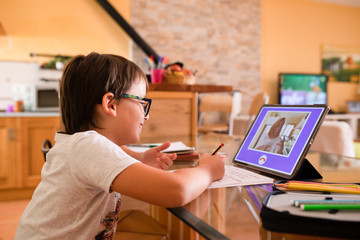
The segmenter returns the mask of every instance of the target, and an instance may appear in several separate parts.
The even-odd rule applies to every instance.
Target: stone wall
[[[197,71],[197,84],[232,85],[234,89],[242,91],[242,112],[246,113],[253,97],[260,89],[261,36],[261,25],[260,0],[187,0],[179,1],[157,0],[131,0],[131,24],[139,34],[159,55],[169,57],[173,62],[178,61],[183,62],[186,67]],[[132,59],[141,66],[144,71],[149,72],[144,60],[145,54],[134,43],[132,49],[133,55]]]

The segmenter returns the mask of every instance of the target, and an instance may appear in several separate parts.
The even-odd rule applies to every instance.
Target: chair
[[[168,235],[167,230],[154,219],[141,210],[129,210],[121,211],[120,209],[119,219],[114,239],[137,240],[137,239],[150,240],[163,240],[170,239]]]
[[[236,91],[232,94],[214,94],[216,93],[208,94],[204,94],[200,95],[199,100],[199,119],[198,132],[201,133],[217,132],[220,133],[228,133],[232,132],[233,127],[232,122],[233,116],[237,115],[240,111],[240,106],[241,96],[240,92]]]
[[[240,122],[239,126],[237,126],[237,128],[232,130],[231,134],[235,134],[240,136],[244,136],[247,132],[251,125],[255,117],[259,111],[261,107],[269,102],[269,97],[267,93],[263,92],[259,92],[259,93],[255,95],[254,99],[253,99],[248,112],[248,116],[240,116],[239,114],[233,118],[233,123],[231,124],[235,125],[235,122]]]
[[[50,141],[51,140],[46,139],[45,140],[42,145],[41,147],[41,151],[42,151],[44,157],[44,161],[46,161],[46,156],[48,152],[52,147],[52,145]]]
[[[347,122],[341,121],[324,121],[318,132],[312,145],[310,149],[314,151],[336,154],[351,157],[355,157],[355,149],[353,139],[353,134],[352,130],[350,126]]]

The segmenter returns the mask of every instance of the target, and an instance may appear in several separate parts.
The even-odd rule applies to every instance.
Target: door
[[[19,128],[20,138],[20,142],[18,152],[20,157],[20,161],[22,172],[22,187],[32,187],[37,186],[41,179],[41,170],[45,161],[41,149],[41,147],[45,139],[49,139],[54,145],[54,140],[55,134],[60,128],[60,117],[24,117],[17,119],[17,123]]]

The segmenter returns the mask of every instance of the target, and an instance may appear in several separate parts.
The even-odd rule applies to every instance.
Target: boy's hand
[[[223,178],[225,171],[225,159],[220,157],[220,155],[219,154],[211,155],[207,153],[203,153],[199,161],[199,167],[208,169],[211,174],[212,181],[218,180]]]
[[[170,146],[170,142],[168,141],[158,146],[150,148],[150,149],[144,152],[141,156],[140,161],[147,165],[166,170],[173,164],[173,160],[177,159],[176,158],[176,153],[170,154],[160,152],[166,149]]]

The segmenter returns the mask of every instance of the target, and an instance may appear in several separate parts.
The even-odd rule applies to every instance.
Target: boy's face
[[[122,141],[126,141],[123,144],[137,143],[140,139],[140,135],[145,121],[149,118],[147,116],[145,119],[143,106],[141,100],[134,99],[128,98],[123,98],[118,102],[117,113],[118,118],[117,121],[117,125],[114,130],[117,131],[117,135]],[[140,79],[136,81],[126,93],[127,94],[133,95],[141,97],[146,97],[146,84],[144,80]]]

